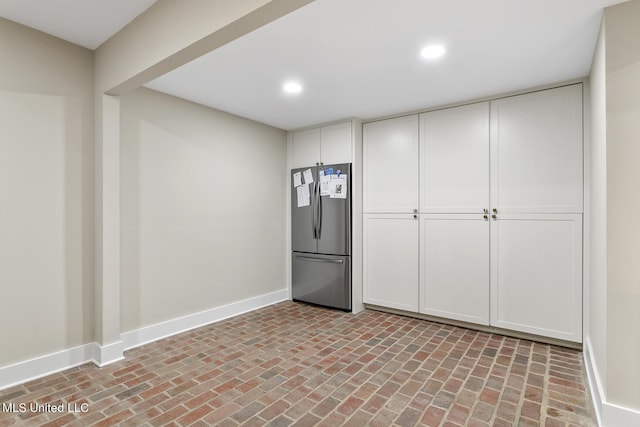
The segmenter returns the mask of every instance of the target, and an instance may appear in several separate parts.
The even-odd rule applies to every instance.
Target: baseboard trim
[[[98,354],[98,345],[95,343],[90,343],[24,361],[2,367],[0,367],[0,390],[24,383],[77,366],[91,362],[95,362]]]
[[[635,426],[640,426],[640,412],[625,407],[610,403],[603,403],[602,423],[601,427]]]
[[[6,366],[0,367],[0,390],[25,383],[36,379],[87,363],[95,363],[99,368],[124,359],[124,351],[138,346],[248,312],[289,299],[288,290],[282,290],[207,310],[121,334],[121,340],[102,346],[94,342],[63,350]]]
[[[603,390],[598,372],[599,372],[592,356],[593,352],[591,343],[589,338],[585,338],[583,346],[583,356],[589,389],[596,414],[598,425],[603,426],[602,414],[603,404]]]
[[[290,299],[287,290],[282,290],[217,307],[164,322],[159,323],[121,334],[125,350],[137,347],[151,342],[213,323],[248,312],[270,305]]]
[[[570,348],[582,351],[583,347],[582,342],[575,342],[528,333],[486,325],[482,325],[458,320],[398,309],[381,306],[368,303],[364,303],[365,309],[386,312],[448,325],[461,327],[468,329],[497,334],[509,337],[518,338]]]
[[[605,393],[593,355],[592,345],[589,338],[585,338],[583,356],[590,390],[599,426],[604,427],[633,426],[640,426],[640,412],[635,410],[611,403],[607,402]]]
[[[93,361],[97,366],[102,367],[106,366],[110,364],[124,359],[124,348],[123,341],[122,340],[102,346],[96,343],[97,351]]]

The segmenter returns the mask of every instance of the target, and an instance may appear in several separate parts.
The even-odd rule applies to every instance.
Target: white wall
[[[640,170],[638,163],[640,148],[640,52],[635,41],[640,39],[640,0],[634,0],[605,9],[603,24],[591,70],[591,177],[590,270],[590,301],[586,308],[590,322],[585,338],[587,366],[601,423],[606,427],[640,425],[640,283]]]
[[[93,341],[93,140],[92,51],[82,48],[0,18],[0,233],[0,286],[2,290],[0,301],[0,367],[46,354],[88,343]]]
[[[285,243],[286,133],[281,130],[146,89],[139,89],[121,98],[122,285],[121,290],[122,331],[128,331],[249,298],[285,289]]]
[[[607,244],[606,240],[607,200],[606,188],[607,182],[606,127],[606,88],[605,81],[606,77],[605,60],[605,30],[602,26],[592,65],[590,80],[590,95],[591,153],[590,224],[589,222],[590,250],[589,268],[590,272],[590,300],[585,309],[588,319],[589,330],[587,334],[588,343],[591,347],[593,361],[602,379],[606,378],[607,290]]]
[[[99,354],[97,358],[101,366],[122,358],[120,292],[120,213],[119,114],[119,99],[105,95],[124,95],[157,77],[223,45],[314,0],[248,0],[240,2],[232,0],[194,0],[187,2],[166,1],[160,0],[99,47],[94,53],[95,125],[95,253],[94,272],[95,317],[94,325]]]
[[[637,42],[640,38],[640,0],[635,0],[605,9],[606,41],[606,97],[607,229],[607,400],[640,412],[640,177],[639,161],[640,157],[640,50]]]

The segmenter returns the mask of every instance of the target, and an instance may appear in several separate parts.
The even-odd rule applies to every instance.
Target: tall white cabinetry
[[[420,313],[485,325],[489,325],[490,241],[489,197],[490,193],[489,130],[489,102],[425,113],[420,115],[420,201],[421,233],[420,280]]]
[[[491,292],[491,325],[576,342],[582,340],[582,224],[583,202],[583,129],[582,84],[493,101],[491,107],[491,154],[492,208],[497,208],[496,221],[492,221]]]
[[[364,124],[363,130],[363,281],[366,285],[363,290],[363,301],[366,303],[414,312],[418,312],[418,266],[419,262],[418,249],[419,244],[418,219],[418,115],[403,117]]]
[[[582,340],[582,241],[583,185],[582,84],[558,88],[394,119],[364,124],[364,230],[365,254],[376,254],[364,267],[365,302],[451,319],[576,342]],[[407,223],[413,214],[419,218],[417,252],[418,268],[409,263],[393,265],[385,262],[402,253],[403,261],[415,259],[415,238],[406,228],[395,233],[390,225],[385,238],[376,225],[371,233],[366,223],[404,213]],[[419,138],[405,131],[419,119]],[[396,153],[396,147],[414,147],[417,140],[418,151]],[[403,133],[414,145],[397,144],[396,138]],[[403,280],[403,292],[392,291],[400,276]],[[417,297],[418,305],[407,304],[410,295]],[[411,279],[418,294],[408,292]],[[418,214],[409,210],[419,200]],[[377,247],[391,241],[393,245],[382,250]],[[391,191],[398,186],[404,187],[399,193]]]

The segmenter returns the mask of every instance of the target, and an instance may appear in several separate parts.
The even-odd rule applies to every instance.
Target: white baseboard
[[[640,412],[611,403],[606,403],[603,405],[602,422],[601,427],[631,427],[640,426]]]
[[[583,346],[583,355],[589,388],[597,418],[598,424],[599,426],[603,426],[602,418],[603,400],[603,390],[599,375],[599,372],[592,356],[593,352],[590,340],[589,338],[585,338]]]
[[[124,359],[123,351],[163,338],[193,329],[248,312],[289,299],[288,290],[282,290],[207,310],[121,334],[121,341],[102,346],[94,342],[34,358],[6,366],[0,367],[0,390],[4,389],[90,362],[101,367]]]
[[[598,368],[592,355],[593,351],[589,338],[586,338],[584,342],[583,354],[588,381],[591,394],[596,412],[599,427],[617,427],[640,426],[640,412],[635,410],[611,403],[606,401],[606,395],[600,377]]]
[[[207,310],[127,332],[120,334],[126,350],[183,332],[216,322],[289,299],[287,289],[282,290]]]
[[[110,364],[124,359],[124,350],[123,341],[122,340],[106,345],[102,346],[96,343],[96,355],[93,360],[96,365],[100,367],[103,367]]]
[[[98,346],[95,342],[79,346],[38,357],[6,366],[0,368],[0,390],[33,380],[77,366],[94,361],[98,353]]]

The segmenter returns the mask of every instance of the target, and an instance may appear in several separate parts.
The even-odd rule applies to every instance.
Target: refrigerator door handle
[[[341,259],[326,259],[309,257],[296,255],[296,259],[301,259],[307,261],[317,262],[330,263],[343,264],[343,260]]]
[[[314,216],[314,235],[316,239],[320,239],[320,227],[319,204],[319,182],[313,182]]]
[[[322,222],[322,200],[320,188],[320,182],[318,182],[317,185],[317,203],[318,219],[317,234],[317,238],[321,240]]]
[[[315,193],[316,183],[314,182],[310,189],[311,190],[311,194],[310,198],[311,202],[312,217],[313,237],[315,239],[319,238],[317,237],[316,214],[316,210]]]

